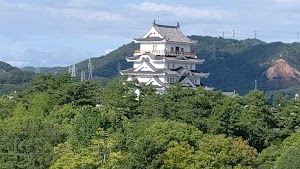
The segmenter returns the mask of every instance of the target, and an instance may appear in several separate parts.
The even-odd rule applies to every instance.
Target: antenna
[[[92,72],[93,68],[92,64],[91,59],[89,59],[88,66],[88,73],[89,73],[88,78],[90,81],[93,77],[93,76]]]
[[[257,90],[257,80],[255,80],[254,90]]]
[[[255,39],[257,38],[257,33],[256,29],[254,33]]]
[[[223,40],[225,36],[224,35],[225,33],[223,31],[222,36]]]
[[[158,25],[159,23],[159,15],[158,17]]]

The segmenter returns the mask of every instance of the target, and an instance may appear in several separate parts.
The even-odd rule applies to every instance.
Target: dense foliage
[[[235,95],[231,97],[223,95],[219,92],[183,88],[178,84],[171,87],[168,94],[157,94],[151,86],[147,86],[133,82],[124,83],[121,79],[115,79],[106,87],[100,86],[98,82],[92,81],[75,82],[67,75],[58,76],[46,74],[35,77],[29,88],[19,93],[0,97],[0,168],[50,168],[54,169],[67,168],[96,168],[174,168],[178,169],[205,168],[298,168],[300,159],[299,150],[300,140],[299,131],[295,132],[300,122],[300,100],[288,99],[278,93],[269,104],[262,92],[255,90],[244,96]],[[135,90],[140,90],[140,95],[136,95]]]

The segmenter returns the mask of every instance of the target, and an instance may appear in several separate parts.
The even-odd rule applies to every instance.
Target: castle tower
[[[159,91],[166,91],[170,84],[178,81],[182,86],[196,88],[202,85],[201,78],[207,78],[210,73],[201,73],[196,70],[196,65],[204,63],[204,59],[197,59],[196,53],[190,50],[192,45],[196,45],[197,41],[194,41],[185,36],[180,29],[179,22],[176,26],[160,25],[156,24],[154,20],[153,25],[147,33],[141,38],[134,39],[134,43],[140,43],[140,50],[134,51],[133,57],[128,57],[125,59],[129,62],[133,62],[133,68],[120,71],[121,75],[128,75],[128,81],[135,79],[146,84],[151,84]],[[213,88],[204,87],[206,90],[212,90]]]

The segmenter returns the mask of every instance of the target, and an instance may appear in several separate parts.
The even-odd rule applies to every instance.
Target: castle
[[[198,88],[199,86],[203,86],[207,90],[213,90],[213,88],[206,87],[201,83],[201,79],[209,77],[209,73],[201,73],[196,70],[196,65],[204,63],[204,59],[197,59],[196,53],[190,49],[192,45],[196,45],[197,41],[194,41],[185,36],[180,29],[178,21],[176,26],[162,25],[156,24],[154,20],[153,25],[147,33],[140,38],[134,39],[134,43],[140,43],[140,50],[135,50],[132,57],[126,57],[127,62],[133,62],[133,68],[120,71],[121,75],[127,75],[128,77],[127,82],[136,79],[140,82],[153,85],[158,92],[166,92],[170,85],[171,84],[177,81],[184,87]]]

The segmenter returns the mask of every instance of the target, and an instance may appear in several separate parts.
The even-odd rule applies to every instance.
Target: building
[[[140,50],[135,50],[133,56],[125,58],[129,62],[133,62],[133,68],[120,71],[121,75],[128,75],[128,81],[136,79],[140,82],[153,85],[157,91],[165,91],[169,88],[170,84],[175,83],[177,80],[182,86],[196,88],[203,85],[200,79],[209,77],[209,73],[201,73],[196,70],[196,65],[204,63],[204,59],[197,59],[196,53],[191,50],[191,46],[196,45],[197,41],[194,41],[185,36],[180,29],[179,22],[176,26],[160,25],[155,23],[154,20],[153,25],[147,33],[140,38],[134,39],[134,43],[140,43]],[[210,90],[214,89],[204,86],[205,89]]]

